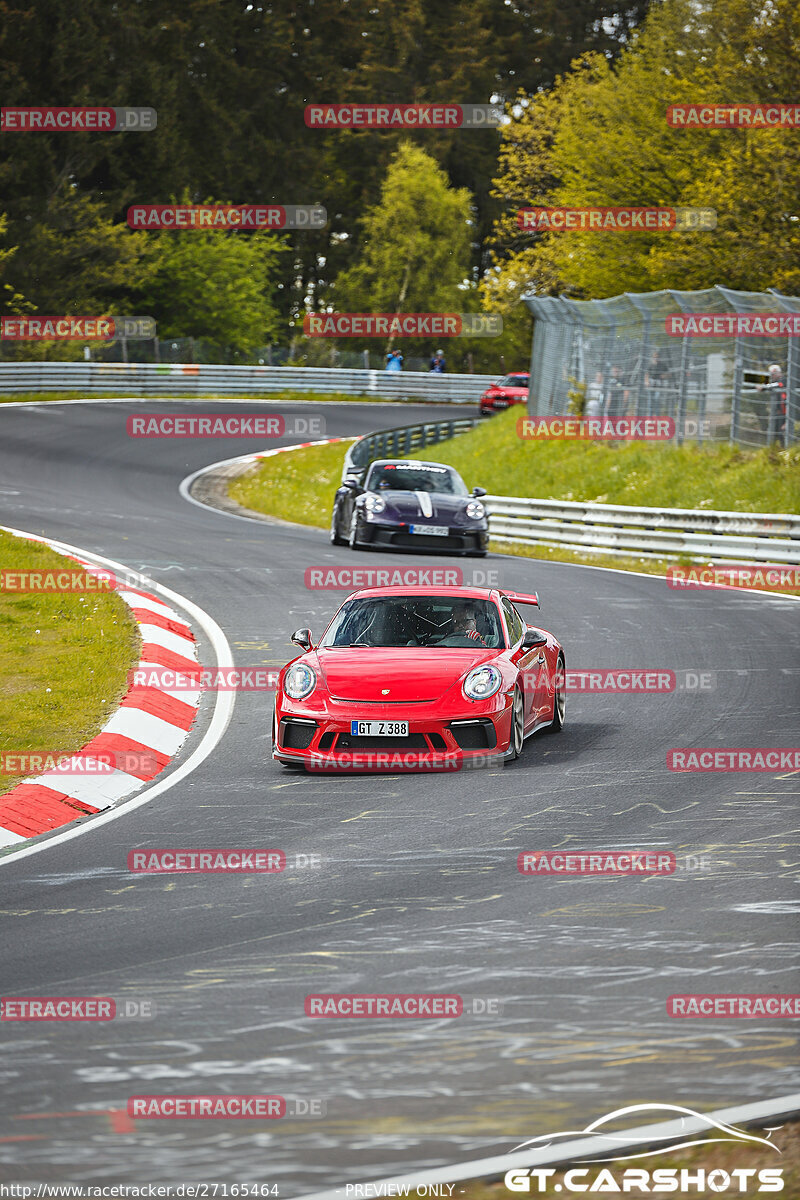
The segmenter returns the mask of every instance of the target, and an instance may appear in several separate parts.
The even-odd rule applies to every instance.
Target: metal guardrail
[[[342,477],[352,476],[363,477],[369,464],[376,459],[406,455],[465,432],[480,422],[481,418],[461,418],[420,424],[381,431],[362,437],[351,446],[345,458]]]
[[[146,396],[178,392],[193,394],[251,395],[288,390],[312,393],[340,392],[388,400],[417,399],[441,403],[476,403],[484,390],[497,380],[498,376],[439,374],[424,372],[388,372],[375,370],[338,368],[180,364],[78,362],[0,362],[0,394],[23,392],[77,391],[89,394]]]
[[[497,541],[560,545],[575,550],[587,549],[610,555],[653,557],[684,555],[714,559],[791,564],[800,563],[800,516],[713,510],[683,510],[486,495],[491,538]],[[362,478],[373,459],[409,454],[448,439],[481,423],[481,418],[465,418],[408,426],[378,432],[361,438],[348,449],[341,478],[352,475]]]
[[[684,554],[704,558],[800,565],[800,517],[789,514],[762,514],[719,511],[643,508],[489,495],[485,499],[489,512],[490,534],[494,540],[557,545],[573,549],[590,549],[607,554],[661,557]]]

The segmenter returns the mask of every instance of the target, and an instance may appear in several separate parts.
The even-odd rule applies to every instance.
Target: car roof
[[[377,459],[372,461],[369,465],[370,467],[390,465],[394,466],[415,467],[413,466],[433,467],[458,473],[455,468],[447,464],[436,462],[431,460],[411,459],[400,458],[402,459]]]
[[[437,587],[431,586],[411,587],[407,586],[386,586],[361,589],[350,594],[346,599],[389,597],[398,597],[410,599],[420,597],[449,597],[467,599],[491,599],[496,601],[502,593],[498,589],[463,586],[447,586]]]

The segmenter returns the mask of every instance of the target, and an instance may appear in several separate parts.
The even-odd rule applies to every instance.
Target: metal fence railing
[[[692,510],[626,506],[587,502],[558,501],[490,494],[484,498],[488,509],[490,537],[495,541],[539,544],[620,556],[663,558],[682,556],[697,559],[788,565],[800,564],[800,516],[784,513],[770,514],[714,510]],[[355,477],[362,481],[370,463],[376,459],[411,454],[467,431],[480,422],[480,418],[462,418],[390,429],[361,437],[349,447],[343,465],[342,478]]]
[[[494,540],[549,545],[613,555],[668,558],[675,555],[702,558],[763,563],[800,564],[800,517],[789,514],[764,514],[701,510],[665,509],[545,500],[489,495],[485,499],[489,512],[490,535]]]
[[[679,439],[719,439],[753,447],[777,443],[787,447],[800,439],[800,353],[797,336],[673,336],[666,331],[670,314],[800,314],[800,298],[782,295],[773,289],[765,293],[741,292],[718,286],[700,291],[667,290],[653,293],[629,293],[603,300],[578,301],[560,297],[526,297],[526,304],[535,317],[529,404],[531,416],[562,415],[593,403],[588,415],[668,416],[675,419]]]
[[[351,477],[363,478],[370,463],[376,459],[406,455],[451,438],[457,434],[465,432],[479,422],[480,418],[461,418],[420,424],[381,431],[360,438],[351,446],[346,455],[343,467],[342,478]]]
[[[155,396],[159,394],[203,394],[268,396],[280,390],[321,394],[343,393],[389,400],[416,399],[447,404],[476,403],[483,391],[496,380],[497,376],[442,374],[423,372],[393,372],[346,368],[247,366],[219,364],[182,364],[70,362],[0,362],[0,394],[27,392],[75,391],[110,396],[124,395]]]

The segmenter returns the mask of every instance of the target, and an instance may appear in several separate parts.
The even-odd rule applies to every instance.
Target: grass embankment
[[[723,444],[677,447],[646,443],[622,445],[520,441],[516,435],[516,416],[511,410],[453,439],[428,448],[424,456],[456,466],[470,488],[478,484],[494,494],[647,506],[787,512],[800,512],[800,449],[746,451]],[[303,524],[324,527],[329,523],[334,494],[339,484],[347,443],[336,443],[269,457],[247,475],[230,482],[229,495],[244,507]],[[579,554],[557,548],[526,546],[520,552],[543,558],[641,568],[641,560]],[[648,569],[661,574],[662,566],[647,559]],[[509,548],[507,543],[499,543],[497,549]]]
[[[27,593],[4,590],[0,580],[0,754],[72,754],[98,733],[127,690],[127,672],[138,663],[140,639],[136,624],[122,600],[114,592],[70,593]],[[23,571],[60,571],[77,567],[72,561],[39,543],[27,541],[0,530],[0,570]],[[0,761],[0,795],[25,776],[5,775]]]
[[[693,1174],[701,1169],[705,1170],[707,1180],[713,1170],[722,1171],[730,1178],[724,1189],[725,1176],[717,1175],[707,1193],[701,1188],[694,1194],[710,1194],[711,1190],[726,1191],[729,1196],[746,1191],[751,1195],[764,1190],[764,1184],[760,1189],[757,1175],[750,1176],[744,1189],[740,1188],[739,1178],[731,1173],[740,1170],[783,1169],[783,1189],[780,1194],[786,1200],[800,1197],[800,1122],[788,1122],[770,1136],[762,1128],[749,1131],[761,1137],[769,1136],[782,1153],[777,1153],[761,1146],[732,1141],[686,1149],[644,1159],[603,1163],[585,1161],[573,1165],[588,1171],[588,1175],[575,1177],[572,1188],[564,1184],[564,1168],[546,1179],[546,1195],[553,1196],[559,1191],[563,1196],[576,1195],[578,1190],[584,1191],[596,1178],[605,1165],[621,1187],[625,1170],[644,1169],[652,1174],[657,1169],[690,1170]],[[514,1194],[505,1187],[503,1179],[491,1182],[471,1181],[458,1185],[458,1194],[465,1200],[508,1200]],[[652,1178],[651,1185],[644,1190],[637,1186],[629,1186],[624,1190],[627,1196],[653,1196]],[[537,1194],[537,1180],[533,1178],[530,1192],[521,1194],[531,1197]],[[694,1190],[690,1184],[687,1189],[672,1193],[684,1195]]]
[[[510,409],[467,433],[431,449],[430,456],[456,467],[469,487],[480,485],[494,494],[665,508],[714,509],[754,512],[800,512],[800,446],[787,451],[775,449],[744,450],[726,443],[710,442],[680,446],[651,442],[618,443],[520,440],[515,432],[520,410]]]

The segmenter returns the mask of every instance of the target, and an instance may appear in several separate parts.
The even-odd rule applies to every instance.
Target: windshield
[[[395,490],[432,492],[464,496],[469,494],[465,485],[455,470],[445,467],[424,465],[412,466],[386,464],[372,467],[367,478],[366,491]]]
[[[427,597],[402,596],[355,599],[345,603],[326,632],[320,644],[322,648],[347,647],[358,645],[369,647],[418,647],[503,648],[505,644],[497,606],[490,600],[453,597]]]
[[[524,388],[528,389],[529,383],[529,375],[508,375],[499,382],[498,386]]]

